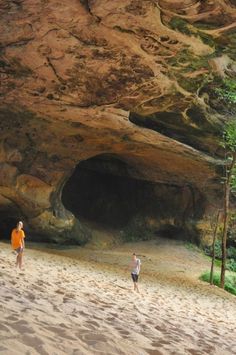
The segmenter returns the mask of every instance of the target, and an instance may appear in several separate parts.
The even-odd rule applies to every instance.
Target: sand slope
[[[150,277],[145,281],[143,276],[140,285],[142,291],[140,295],[132,292],[129,275],[123,271],[124,255],[128,258],[128,253],[124,250],[113,251],[116,261],[113,267],[106,267],[100,263],[78,260],[34,250],[26,249],[24,270],[15,272],[14,263],[15,257],[7,244],[0,243],[0,354],[8,355],[27,354],[57,355],[104,354],[164,354],[194,355],[207,354],[221,355],[236,354],[236,298],[223,292],[219,293],[209,290],[208,286],[196,283],[188,286],[166,284]],[[119,255],[123,255],[121,259],[121,268],[119,264]],[[145,271],[145,261],[143,265]]]

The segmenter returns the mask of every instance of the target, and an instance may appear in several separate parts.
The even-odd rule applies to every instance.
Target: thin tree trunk
[[[212,286],[213,282],[214,267],[215,257],[215,245],[216,237],[219,221],[220,214],[220,210],[218,210],[216,221],[216,222],[213,234],[212,251],[212,259],[211,264],[210,279],[210,283]]]
[[[224,211],[223,222],[223,226],[222,245],[222,255],[221,274],[221,278],[220,287],[224,289],[225,281],[226,260],[227,235],[228,229],[229,209],[230,192],[231,188],[231,178],[236,160],[236,154],[234,153],[233,155],[233,159],[230,165],[229,170],[228,172],[227,168],[228,169],[226,166],[226,177],[224,193],[224,206],[223,211]]]
[[[222,255],[221,274],[221,280],[220,287],[224,289],[225,279],[226,259],[226,252],[227,242],[228,222],[228,218],[229,204],[230,186],[228,181],[226,181],[225,186],[224,208],[224,215],[223,226],[222,245]]]

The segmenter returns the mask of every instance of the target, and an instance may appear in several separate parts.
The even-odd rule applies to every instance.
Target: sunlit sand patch
[[[88,354],[161,355],[177,354],[202,355],[231,355],[236,353],[235,338],[233,334],[236,324],[236,300],[233,296],[199,282],[196,276],[199,260],[202,260],[203,266],[209,266],[202,256],[192,257],[188,271],[183,276],[178,273],[172,278],[171,266],[166,272],[164,262],[170,263],[169,257],[172,246],[168,247],[168,257],[165,261],[165,248],[161,248],[162,258],[160,263],[158,251],[154,245],[135,245],[136,249],[143,249],[142,254],[153,261],[146,266],[143,260],[140,282],[141,296],[133,292],[130,276],[124,269],[129,259],[129,246],[124,246],[105,253],[105,262],[88,262],[90,250],[83,250],[76,260],[64,256],[68,253],[60,251],[61,255],[51,254],[49,249],[44,251],[27,249],[25,255],[25,264],[23,272],[15,274],[13,258],[8,245],[1,243],[0,254],[1,275],[0,284],[0,315],[1,319],[0,332],[0,351],[5,355],[11,354],[74,355]],[[185,254],[180,247],[179,258],[176,254],[174,269],[179,268]],[[111,263],[116,254],[116,265]]]

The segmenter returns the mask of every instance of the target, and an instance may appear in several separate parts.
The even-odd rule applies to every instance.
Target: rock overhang
[[[201,3],[197,1],[121,1],[118,5],[109,1],[70,1],[59,5],[53,0],[45,2],[25,0],[16,4],[5,0],[0,7],[2,17],[0,22],[1,32],[0,72],[1,76],[1,193],[2,205],[9,206],[8,201],[22,208],[22,213],[26,219],[33,220],[38,229],[44,223],[43,230],[47,232],[47,224],[41,221],[49,221],[53,231],[71,228],[74,222],[73,216],[63,210],[60,199],[61,188],[79,162],[101,154],[113,154],[126,162],[131,168],[133,177],[158,183],[192,186],[216,201],[214,195],[218,185],[221,152],[216,148],[223,125],[228,115],[217,102],[214,92],[215,77],[223,77],[217,82],[218,87],[226,76],[232,76],[235,72],[234,55],[234,34],[236,10],[233,2],[219,1]],[[159,120],[158,113],[176,113],[176,120],[173,114],[171,125],[166,118]],[[140,116],[145,123],[141,126],[130,119],[130,112]],[[38,194],[32,194],[29,185],[34,186],[36,182]],[[146,125],[153,115],[156,127]]]

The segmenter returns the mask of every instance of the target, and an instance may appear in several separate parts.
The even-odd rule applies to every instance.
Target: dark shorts
[[[23,247],[20,247],[14,250],[18,253],[16,254],[19,254],[23,252]]]
[[[131,275],[133,282],[138,282],[138,275],[133,273],[131,273]]]

